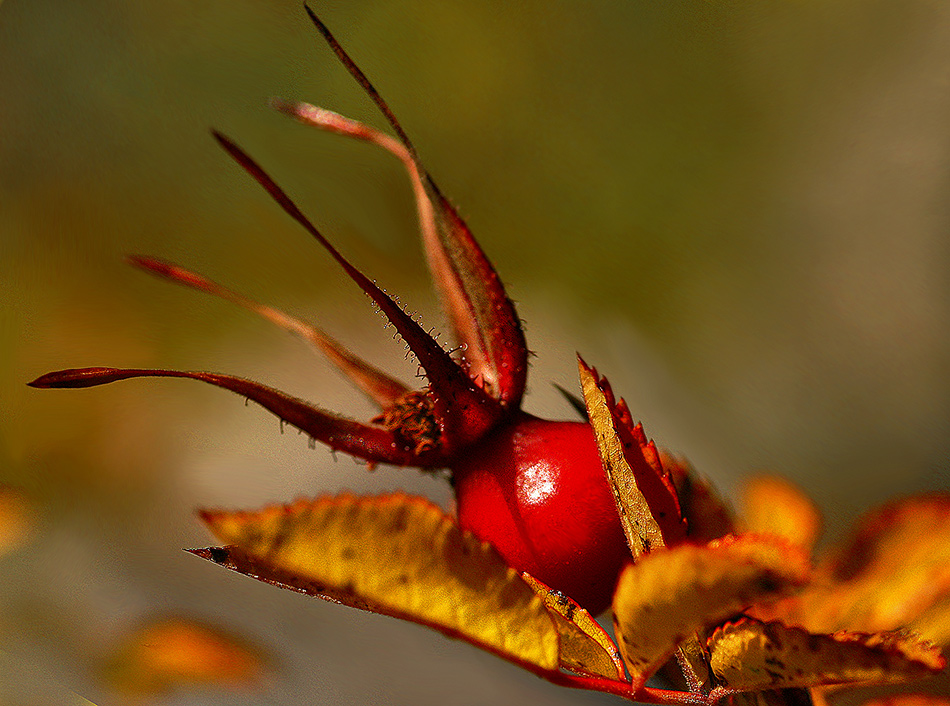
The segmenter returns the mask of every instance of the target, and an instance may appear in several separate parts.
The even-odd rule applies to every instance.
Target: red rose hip
[[[453,465],[459,524],[494,545],[510,565],[561,591],[595,614],[609,607],[617,575],[630,554],[590,426],[582,422],[546,421],[522,412],[483,439]]]

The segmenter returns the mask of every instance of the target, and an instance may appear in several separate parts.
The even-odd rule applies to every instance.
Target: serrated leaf
[[[634,426],[624,402],[616,403],[608,382],[578,357],[580,379],[591,425],[594,431],[603,464],[616,501],[623,528],[635,560],[650,551],[684,540],[686,529],[672,482],[662,466],[656,447],[648,441],[639,425]]]
[[[616,645],[607,633],[587,611],[566,595],[547,586],[524,572],[521,577],[536,591],[555,620],[560,637],[560,662],[562,667],[583,675],[616,680],[625,680],[624,667]]]
[[[635,681],[647,679],[667,660],[680,642],[697,631],[731,616],[755,602],[775,599],[802,585],[808,576],[808,562],[795,548],[776,538],[748,536],[721,540],[702,546],[684,545],[644,555],[637,563],[628,566],[621,575],[614,599],[614,619],[618,643],[626,665]]]
[[[785,538],[810,553],[820,533],[822,523],[820,514],[815,503],[796,486],[785,479],[773,476],[759,476],[747,480],[743,488],[740,502],[742,531],[761,534],[774,534]]]
[[[925,676],[939,671],[945,664],[936,649],[927,649],[905,635],[842,633],[828,635],[814,634],[797,627],[789,627],[777,622],[763,623],[749,618],[718,628],[709,641],[710,662],[714,673],[724,687],[731,689],[752,690],[854,683],[890,683]]]
[[[268,507],[256,512],[203,512],[202,518],[216,536],[282,576],[294,579],[297,588],[312,585],[312,594],[430,626],[456,638],[461,638],[531,670],[556,670],[559,665],[557,628],[543,603],[527,583],[503,561],[494,548],[462,530],[442,510],[424,498],[395,494],[375,497],[340,496],[298,501],[289,505]]]
[[[756,617],[799,625],[813,632],[828,633],[843,629],[865,632],[881,632],[911,627],[924,638],[946,645],[950,637],[950,494],[937,494],[913,497],[891,503],[864,516],[850,541],[819,564],[812,584],[798,596],[759,613]]]
[[[105,662],[105,676],[114,687],[123,692],[142,695],[162,693],[177,686],[208,684],[230,685],[252,683],[262,676],[265,664],[263,653],[244,640],[217,627],[184,617],[167,617],[152,620],[132,631]]]

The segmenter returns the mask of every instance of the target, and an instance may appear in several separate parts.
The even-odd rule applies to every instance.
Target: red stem
[[[619,696],[635,702],[665,706],[709,706],[715,700],[701,694],[640,686],[633,683],[594,677],[587,677],[558,671],[542,673],[543,678],[559,686],[603,692]]]

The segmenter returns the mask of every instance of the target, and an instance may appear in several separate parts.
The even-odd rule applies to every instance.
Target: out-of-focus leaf
[[[538,670],[556,670],[559,666],[557,626],[539,596],[489,545],[462,531],[440,508],[423,498],[397,494],[364,498],[345,495],[300,501],[284,506],[271,506],[255,512],[204,511],[201,517],[217,537],[240,550],[271,572],[273,580],[320,597],[428,625],[453,637],[463,639],[528,668]]]
[[[687,538],[699,543],[705,543],[736,532],[736,526],[732,511],[708,480],[700,475],[687,461],[665,450],[661,450],[661,460],[664,468],[669,470],[687,526]]]
[[[805,687],[833,684],[874,682],[879,683],[898,682],[938,672],[945,665],[938,650],[926,647],[906,635],[884,634],[837,633],[830,635],[813,634],[796,627],[789,627],[777,622],[763,623],[749,618],[718,628],[709,640],[710,662],[714,673],[724,687],[742,690],[772,689],[782,687]]]
[[[638,562],[627,567],[621,575],[614,599],[614,618],[618,643],[626,665],[635,682],[650,677],[673,652],[683,639],[740,611],[754,602],[773,600],[802,585],[808,577],[808,561],[795,547],[777,538],[746,536],[719,540],[706,546],[684,545],[644,555]]]
[[[151,621],[133,632],[106,662],[105,677],[120,691],[139,694],[158,694],[178,686],[208,684],[235,685],[251,683],[259,679],[265,667],[263,653],[243,640],[220,629],[190,619],[173,617]]]
[[[774,476],[758,476],[748,480],[743,488],[741,498],[741,522],[744,532],[781,535],[810,553],[821,531],[821,517],[816,504],[796,486],[785,479]]]
[[[628,542],[635,559],[655,549],[682,541],[686,534],[686,528],[672,482],[662,466],[656,447],[647,440],[640,425],[634,426],[625,402],[616,403],[608,382],[578,357],[579,374],[590,421],[596,437],[602,461],[617,503],[619,513]]]
[[[32,530],[34,522],[32,506],[20,490],[8,486],[0,485],[0,556],[21,546],[26,540]]]
[[[560,637],[560,661],[563,668],[585,675],[620,680],[624,680],[624,667],[616,645],[607,633],[587,611],[566,595],[547,586],[528,574],[523,573],[522,577],[538,594],[554,618]]]
[[[923,638],[946,645],[950,637],[950,493],[912,497],[891,503],[870,513],[861,520],[853,537],[845,546],[821,562],[811,585],[799,595],[766,609],[757,609],[756,617],[781,620],[788,624],[799,625],[812,632],[829,633],[844,629],[872,633],[911,627]]]

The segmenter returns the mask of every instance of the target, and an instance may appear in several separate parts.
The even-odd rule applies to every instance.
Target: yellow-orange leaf
[[[743,489],[740,503],[742,511],[741,515],[743,531],[764,534],[773,534],[784,537],[810,553],[821,530],[821,516],[814,502],[803,493],[798,487],[786,480],[775,476],[758,476],[747,481]]]
[[[555,670],[559,667],[558,632],[552,617],[532,588],[502,560],[494,548],[462,530],[440,508],[423,498],[395,494],[375,497],[340,496],[298,501],[286,506],[271,506],[255,512],[203,512],[202,517],[216,536],[280,575],[275,580],[319,596],[424,624],[477,645],[531,669]]]
[[[802,585],[808,576],[808,562],[796,548],[777,538],[747,536],[720,540],[705,546],[684,545],[646,555],[622,573],[614,599],[614,617],[619,646],[625,662],[635,681],[647,679],[672,653],[680,642],[697,631],[735,614],[754,602],[774,599]]]
[[[31,531],[34,522],[32,509],[29,502],[21,491],[8,486],[0,485],[0,555],[4,554],[17,548],[24,542]]]
[[[889,683],[920,677],[939,671],[945,665],[938,651],[926,648],[906,636],[847,633],[819,635],[775,622],[767,623],[747,619],[718,628],[709,640],[710,663],[714,673],[726,689],[753,690],[851,683]]]
[[[813,584],[795,598],[778,605],[756,617],[777,618],[787,623],[799,625],[813,632],[828,633],[843,629],[873,633],[912,627],[923,638],[947,645],[950,637],[950,493],[914,497],[891,503],[865,516],[849,543],[818,565]]]
[[[555,620],[560,637],[560,666],[580,674],[624,681],[624,668],[616,645],[607,633],[587,611],[566,595],[547,586],[525,572],[521,576],[536,591]]]
[[[256,681],[265,669],[262,652],[244,641],[219,629],[190,619],[172,617],[151,621],[133,632],[108,660],[106,667],[107,678],[117,688],[123,691],[141,694],[157,694],[179,685],[200,684],[234,685]]]

